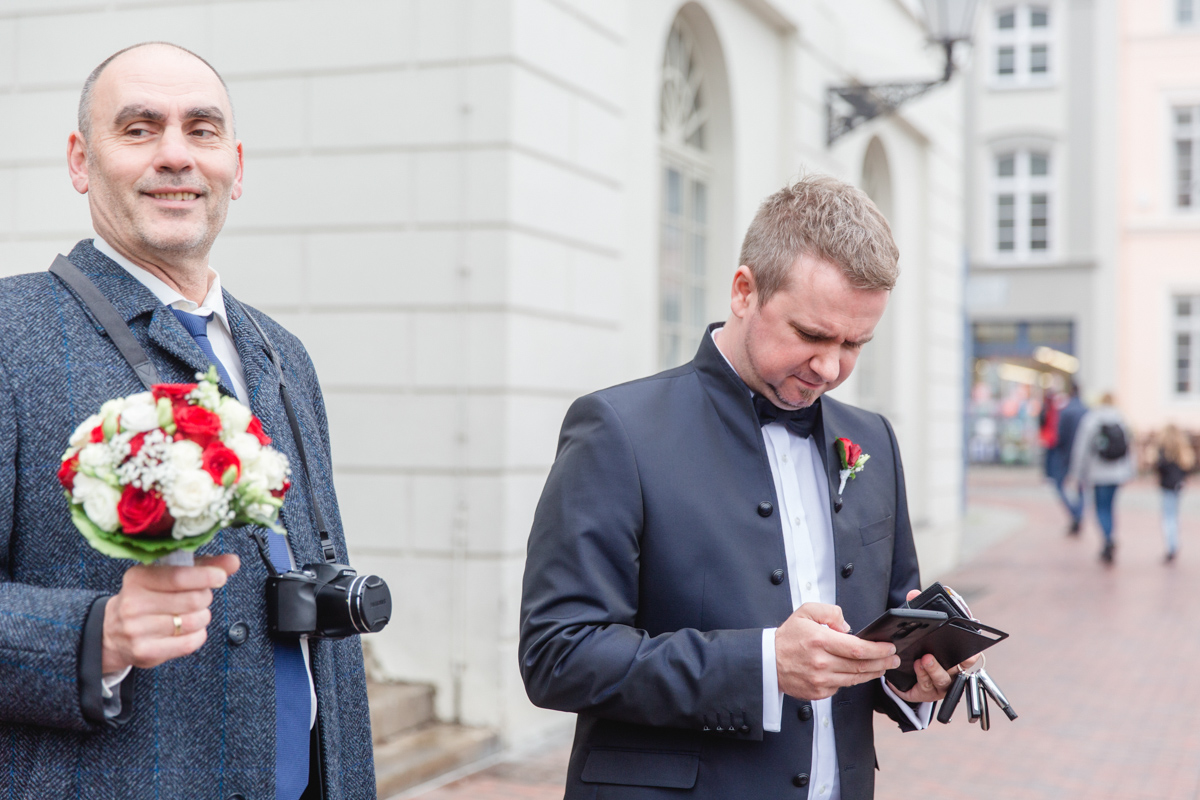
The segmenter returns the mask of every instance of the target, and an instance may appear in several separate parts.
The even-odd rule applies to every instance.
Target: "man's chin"
[[[822,391],[804,389],[789,393],[786,397],[775,387],[771,385],[772,400],[775,405],[790,410],[794,410],[810,406],[820,397]]]

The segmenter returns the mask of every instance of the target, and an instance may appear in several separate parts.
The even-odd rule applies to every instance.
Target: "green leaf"
[[[180,550],[194,551],[211,541],[219,529],[219,525],[203,534],[178,541],[168,534],[162,537],[155,537],[127,535],[120,532],[108,532],[101,529],[88,518],[81,504],[72,503],[70,507],[72,521],[91,546],[99,552],[114,558],[133,559],[145,564],[152,563],[163,555]]]

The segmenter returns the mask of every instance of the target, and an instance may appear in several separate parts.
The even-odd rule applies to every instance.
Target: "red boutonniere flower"
[[[835,442],[835,447],[840,459],[838,499],[837,504],[840,509],[841,497],[848,480],[853,478],[864,469],[865,464],[871,456],[863,452],[860,446],[845,438],[838,438]]]

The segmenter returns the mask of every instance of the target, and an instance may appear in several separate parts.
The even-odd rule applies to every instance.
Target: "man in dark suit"
[[[556,458],[536,513],[528,546],[521,619],[520,666],[528,694],[540,706],[579,713],[566,790],[566,798],[870,798],[874,787],[873,711],[884,711],[906,729],[923,728],[951,678],[930,655],[917,663],[918,685],[903,694],[880,679],[898,661],[892,644],[866,642],[848,634],[915,594],[919,581],[899,453],[893,431],[885,418],[821,396],[845,380],[885,309],[899,257],[886,222],[862,192],[828,177],[808,178],[767,198],[747,233],[733,285],[729,320],[709,328],[692,363],[578,399],[565,417]],[[845,438],[871,456],[844,486],[837,440]]]
[[[268,638],[263,586],[268,572],[246,529],[223,530],[201,550],[195,566],[143,566],[101,555],[73,528],[55,473],[71,432],[106,400],[142,391],[138,377],[73,289],[46,271],[0,280],[0,644],[0,796],[30,800],[57,798],[353,799],[376,797],[362,655],[357,639],[279,644]],[[156,43],[122,50],[91,73],[81,97],[79,128],[69,139],[69,168],[74,188],[88,196],[96,238],[78,242],[68,258],[107,298],[148,355],[163,382],[188,382],[215,363],[221,373],[221,391],[247,403],[294,468],[280,519],[289,531],[279,557],[300,564],[321,560],[320,540],[310,512],[310,497],[322,507],[339,560],[345,561],[346,548],[333,487],[326,414],[317,377],[302,343],[277,324],[223,291],[207,257],[232,201],[242,192],[242,148],[233,131],[233,111],[223,81],[203,59],[173,45]],[[307,451],[309,474],[304,469],[280,398],[281,380],[287,381]],[[275,369],[252,315],[280,353],[283,376]]]
[[[1072,451],[1077,430],[1088,409],[1081,399],[1078,383],[1072,382],[1067,403],[1060,411],[1057,425],[1055,445],[1046,451],[1046,473],[1054,482],[1061,501],[1070,515],[1068,534],[1079,535],[1084,507],[1082,487],[1077,485],[1071,486],[1068,492],[1067,477],[1070,471]]]

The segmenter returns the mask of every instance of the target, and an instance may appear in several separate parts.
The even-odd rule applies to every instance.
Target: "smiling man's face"
[[[69,156],[73,184],[78,191],[87,192],[95,231],[118,250],[135,260],[164,267],[206,260],[209,249],[224,224],[230,201],[239,197],[242,190],[242,148],[234,136],[232,108],[222,83],[208,66],[180,49],[152,44],[123,53],[101,73],[93,89],[88,141],[76,134],[71,137]]]

